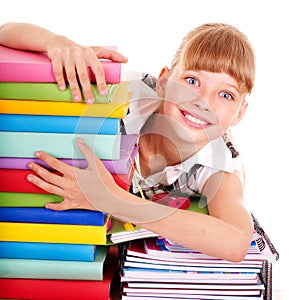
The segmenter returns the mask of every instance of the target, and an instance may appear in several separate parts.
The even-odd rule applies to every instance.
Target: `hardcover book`
[[[84,158],[77,146],[75,134],[49,133],[21,132],[6,132],[2,131],[0,134],[1,145],[0,146],[0,157],[35,157],[35,152],[38,150],[42,150],[58,158],[69,158],[80,159]],[[118,160],[120,157],[120,150],[121,134],[112,135],[102,134],[95,135],[91,134],[80,134],[80,136],[84,141],[94,152],[99,159],[105,159]]]
[[[56,80],[52,69],[52,65],[50,60],[46,54],[42,53],[20,50],[10,48],[4,46],[0,46],[0,82],[56,82]],[[103,68],[106,82],[110,84],[120,83],[121,74],[121,63],[115,62],[109,60],[101,59],[101,61]],[[88,74],[90,78],[91,82],[95,82],[95,77],[92,71],[88,68]],[[103,47],[114,50],[118,49],[114,46],[105,46]]]
[[[106,245],[106,237],[108,224],[110,218],[107,218],[105,225],[101,226],[82,225],[64,224],[53,224],[31,223],[0,222],[0,241],[25,242],[35,242],[56,243],[79,244],[83,244]]]
[[[7,258],[0,258],[0,278],[28,278],[51,279],[80,280],[103,280],[103,267],[107,252],[108,246],[98,246],[97,252],[95,260],[91,262],[79,261],[50,260],[19,259]]]
[[[129,104],[132,95],[128,90],[128,86],[129,82],[121,82],[114,98],[110,103],[96,103],[92,105],[84,103],[49,101],[20,100],[10,99],[0,99],[0,111],[4,114],[22,114],[43,115],[70,116],[93,117],[116,118],[124,118],[128,112]]]
[[[89,117],[69,116],[59,116],[15,114],[0,114],[0,131],[33,132],[56,133],[96,134],[118,134],[120,131],[120,119],[116,118]]]
[[[64,91],[59,90],[57,83],[35,83],[15,82],[0,82],[0,98],[7,99],[29,100],[48,101],[55,101],[74,102],[71,89],[68,84]],[[107,96],[102,96],[100,95],[96,84],[92,84],[91,86],[94,96],[94,103],[108,103],[112,101],[116,94],[117,89],[119,88],[119,84],[107,84]],[[82,102],[86,101],[83,97]]]
[[[48,243],[26,242],[5,242],[3,240],[0,244],[0,258],[30,259],[60,260],[75,261],[94,261],[96,252],[96,246],[87,244],[77,244],[55,243]]]

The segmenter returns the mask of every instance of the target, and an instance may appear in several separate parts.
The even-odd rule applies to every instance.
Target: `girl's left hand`
[[[28,175],[27,180],[50,193],[61,196],[65,199],[59,203],[47,203],[45,207],[55,210],[78,209],[83,209],[96,210],[95,206],[91,204],[91,198],[97,198],[97,209],[109,213],[111,209],[108,200],[113,198],[113,192],[118,190],[118,187],[110,173],[107,170],[103,164],[95,155],[89,147],[79,138],[77,143],[80,150],[88,162],[88,167],[85,169],[80,169],[69,165],[40,150],[36,154],[37,157],[47,163],[48,165],[62,174],[61,176],[54,173],[33,162],[28,165],[30,169],[37,173],[38,177],[32,174]]]

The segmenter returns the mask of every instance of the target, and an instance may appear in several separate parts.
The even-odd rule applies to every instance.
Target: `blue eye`
[[[190,85],[199,86],[200,86],[199,81],[192,77],[187,77],[186,80]]]
[[[226,92],[221,92],[219,95],[223,98],[227,100],[233,100],[233,98],[231,94]]]

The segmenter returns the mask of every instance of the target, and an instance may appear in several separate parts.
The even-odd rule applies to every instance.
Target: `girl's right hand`
[[[47,53],[52,62],[53,69],[56,80],[60,90],[65,90],[66,86],[66,79],[68,82],[75,102],[80,102],[84,96],[85,102],[90,104],[94,102],[94,96],[88,74],[88,68],[90,68],[95,75],[98,90],[100,95],[106,95],[107,93],[105,77],[102,65],[99,59],[103,58],[122,63],[127,62],[127,58],[116,51],[107,49],[102,47],[85,47],[74,42],[65,37],[57,35],[55,35],[47,42]]]

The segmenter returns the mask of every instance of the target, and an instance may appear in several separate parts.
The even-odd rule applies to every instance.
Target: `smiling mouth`
[[[188,123],[188,124],[198,128],[202,128],[211,125],[211,123],[203,119],[200,119],[192,115],[186,111],[184,111],[182,110],[181,112],[184,118]]]

